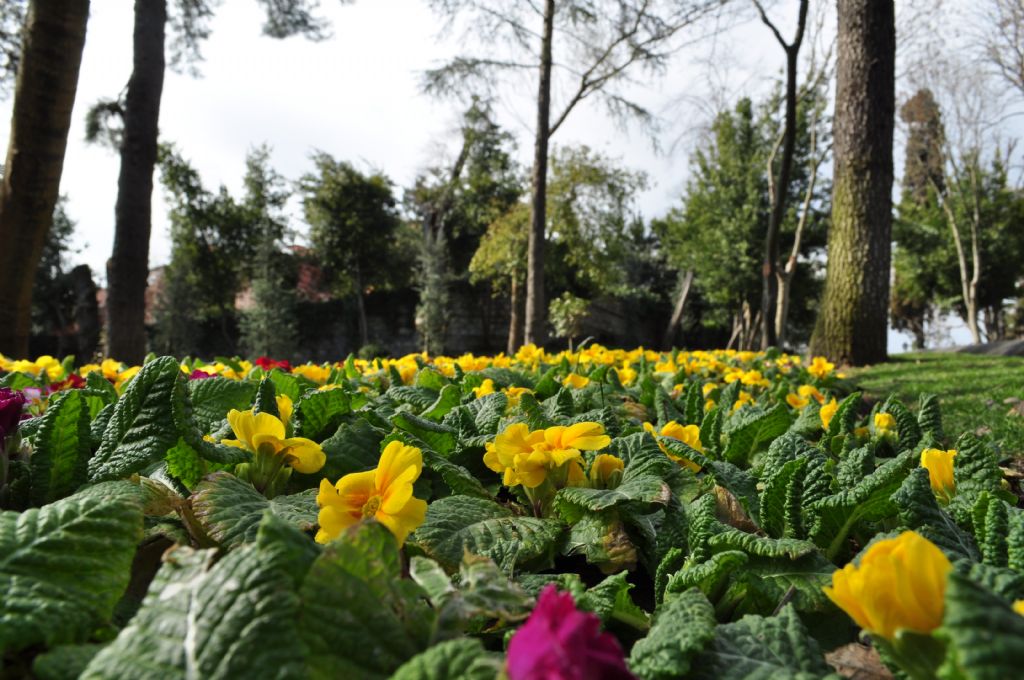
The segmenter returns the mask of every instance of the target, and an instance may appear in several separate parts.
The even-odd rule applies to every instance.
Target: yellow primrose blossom
[[[622,459],[610,454],[599,454],[594,460],[591,465],[589,473],[589,478],[592,484],[596,488],[613,488],[618,485],[617,479],[620,480],[624,469],[624,463]]]
[[[622,366],[614,369],[621,384],[625,386],[628,386],[634,382],[638,374],[636,370],[627,365]]]
[[[331,368],[310,364],[294,367],[291,373],[302,376],[313,382],[321,385],[325,384],[331,373]]]
[[[569,373],[564,379],[562,383],[564,385],[576,389],[580,389],[587,386],[590,382],[589,377],[581,376],[575,373]]]
[[[104,377],[111,381],[117,381],[122,370],[122,366],[121,362],[109,358],[103,360],[101,363],[101,369]]]
[[[525,423],[514,423],[487,444],[483,460],[487,467],[503,476],[503,485],[510,486],[521,484],[529,490],[544,484],[549,472],[571,462],[578,466],[582,458],[581,451],[599,450],[609,445],[610,440],[600,423],[583,422],[568,426],[557,426],[532,432]],[[568,473],[573,474],[575,470],[570,469]]]
[[[832,586],[823,588],[826,595],[849,615],[860,627],[873,634],[889,640],[894,639],[898,631],[906,630],[924,634],[930,633],[941,625],[944,611],[944,599],[948,574],[953,566],[939,548],[916,532],[906,531],[895,538],[878,541],[867,550],[858,566],[851,563],[833,573]]]
[[[897,423],[893,415],[888,413],[876,413],[873,420],[875,429],[880,436],[885,436],[896,431]]]
[[[838,409],[839,405],[836,398],[832,398],[830,401],[822,405],[819,414],[823,429],[828,430],[831,421]]]
[[[704,406],[704,411],[709,411],[713,408],[714,408],[716,404],[715,400],[711,399],[706,399]]]
[[[141,366],[136,365],[119,372],[116,377],[114,385],[117,391],[120,392],[125,385],[141,370]]]
[[[495,392],[494,383],[492,379],[488,378],[483,381],[481,385],[472,389],[473,392],[476,398],[480,398],[487,395]]]
[[[318,472],[326,462],[326,458],[319,444],[309,439],[297,437],[286,438],[285,425],[280,418],[267,413],[254,414],[252,410],[243,412],[233,409],[226,415],[236,440],[223,439],[220,443],[254,452],[266,451],[283,458],[285,464],[302,473],[308,474]]]
[[[90,363],[84,365],[79,368],[79,375],[84,378],[89,374],[93,372],[100,372],[101,368],[99,364]]]
[[[801,410],[807,406],[810,402],[810,400],[793,393],[786,394],[786,401],[788,405],[797,410]]]
[[[948,502],[955,491],[954,474],[954,459],[957,454],[957,450],[941,450],[933,448],[925,448],[921,454],[921,466],[928,470],[931,488],[939,497]]]
[[[748,392],[741,390],[736,401],[734,403],[731,410],[734,412],[746,405],[753,404],[753,396]]]
[[[813,358],[810,365],[807,368],[808,373],[817,378],[821,379],[827,376],[833,371],[835,367],[833,363],[828,361],[825,357],[818,356]]]
[[[347,528],[365,518],[374,518],[388,528],[402,546],[410,533],[424,521],[427,508],[426,501],[413,497],[413,485],[422,472],[423,462],[421,450],[392,440],[384,449],[375,470],[344,475],[333,486],[327,478],[321,481],[317,497],[319,530],[316,536],[316,542],[325,543],[336,538]]]
[[[518,404],[522,395],[527,394],[534,394],[532,389],[524,387],[511,386],[502,390],[508,399],[509,406],[514,407]]]
[[[644,422],[643,429],[654,436],[661,450],[672,460],[688,468],[695,473],[701,471],[701,466],[687,458],[674,454],[660,441],[661,437],[671,438],[684,443],[698,452],[703,452],[703,446],[700,440],[700,428],[696,425],[682,425],[675,421],[669,421],[659,432],[651,422]]]
[[[702,396],[707,397],[711,393],[715,391],[718,387],[717,383],[710,382],[712,383],[705,383],[702,387]]]
[[[1015,601],[1012,606],[1013,610],[1018,614],[1024,616],[1024,599],[1020,599]]]
[[[278,408],[280,419],[286,426],[290,422],[294,408],[292,400],[289,396],[283,394],[275,396],[275,400]]]

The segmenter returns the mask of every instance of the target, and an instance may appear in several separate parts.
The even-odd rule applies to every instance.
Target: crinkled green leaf
[[[295,429],[296,435],[320,442],[327,436],[333,434],[340,422],[341,417],[351,412],[351,397],[343,388],[311,391],[302,396],[295,405]]]
[[[715,637],[716,622],[713,609],[703,594],[696,590],[688,590],[668,600],[656,611],[650,631],[647,636],[634,645],[629,658],[629,666],[633,673],[643,680],[668,680],[685,676],[695,667],[694,660]]]
[[[248,483],[226,472],[216,472],[203,479],[198,485],[190,501],[193,514],[213,540],[227,548],[254,541],[265,512],[269,511],[297,529],[307,532],[317,524],[316,489],[311,489],[294,495],[278,496],[269,500]]]
[[[233,409],[241,411],[248,410],[257,390],[257,385],[251,382],[231,379],[219,376],[188,381],[188,389],[192,404],[194,418],[201,432],[210,433],[217,424],[223,421],[228,412]]]
[[[247,544],[218,560],[216,550],[195,550],[178,546],[164,556],[164,562],[137,614],[115,640],[93,659],[82,676],[86,679],[109,678],[167,679],[172,678],[248,678],[297,676],[303,673],[303,651],[296,625],[299,603],[295,590],[294,559],[276,542]]]
[[[777,616],[768,617],[748,615],[736,622],[719,626],[713,640],[694,662],[695,677],[719,680],[786,679],[808,680],[830,675],[832,670],[826,663],[819,645],[809,634],[791,605],[787,605]]]
[[[571,510],[566,506],[573,506],[597,512],[628,503],[648,505],[647,511],[653,511],[655,505],[665,506],[668,502],[671,493],[667,485],[659,478],[652,475],[641,475],[623,480],[619,486],[613,489],[597,489],[585,487],[567,487],[558,491],[555,502],[557,507],[566,509],[562,515],[570,521],[568,515],[575,516],[579,510]]]
[[[143,530],[142,495],[138,487],[124,481],[97,485],[39,509],[0,514],[0,653],[18,650],[34,644],[54,644],[86,641],[95,628],[110,621],[115,606],[128,584],[133,557]]]
[[[565,527],[558,520],[518,516],[499,504],[488,500],[459,495],[436,500],[429,505],[425,521],[415,532],[414,537],[427,553],[448,569],[454,569],[461,563],[465,551],[490,557],[506,572],[525,564],[549,564],[556,552]]]
[[[795,559],[817,552],[817,546],[809,541],[786,538],[771,538],[745,532],[738,529],[730,529],[709,537],[709,544],[715,552],[727,550],[739,550],[748,554],[765,557],[786,557],[790,559]]]
[[[391,680],[494,680],[501,667],[501,661],[486,652],[479,640],[471,637],[443,642],[430,648],[414,657],[405,663],[391,676]]]
[[[326,478],[332,481],[336,481],[346,474],[365,471],[376,467],[380,458],[381,443],[383,435],[362,418],[350,423],[341,425],[334,435],[320,443],[326,459],[324,467],[312,476],[316,479]]]
[[[88,406],[78,390],[67,390],[53,398],[40,421],[30,462],[31,470],[31,500],[34,505],[43,505],[69,495],[86,481],[88,474],[88,462],[91,452],[91,445]]]
[[[79,677],[91,661],[104,645],[95,643],[84,643],[82,644],[73,644],[59,645],[38,656],[33,660],[32,667],[33,676],[38,680],[66,680]]]
[[[421,415],[421,417],[432,420],[439,420],[444,417],[447,413],[460,404],[462,395],[460,389],[454,385],[445,385],[441,390],[437,398]]]
[[[433,612],[423,598],[424,593],[413,581],[401,578],[401,559],[397,543],[389,531],[375,521],[357,525],[326,546],[311,568],[300,590],[302,608],[298,630],[308,651],[309,674],[315,678],[387,678],[403,664],[427,647],[433,622]]]
[[[435,451],[443,456],[447,457],[456,449],[456,431],[449,427],[406,412],[400,412],[391,417],[391,421],[397,428],[411,434],[424,442]]]
[[[1017,677],[1024,666],[1024,618],[1012,610],[1008,602],[988,591],[956,571],[949,576],[945,599],[946,603],[943,626],[940,630],[949,640],[946,665],[957,672],[959,677],[998,680]]]
[[[792,416],[786,404],[779,403],[767,411],[763,411],[756,407],[743,408],[728,420],[725,429],[727,442],[723,457],[728,461],[738,465],[749,464],[751,455],[764,443],[770,441],[786,432],[792,423]]]
[[[899,489],[892,496],[892,500],[899,508],[899,519],[904,526],[917,532],[940,547],[950,556],[978,560],[980,556],[977,547],[970,535],[961,529],[950,515],[939,508],[929,481],[929,471],[923,468],[917,468],[909,474]]]

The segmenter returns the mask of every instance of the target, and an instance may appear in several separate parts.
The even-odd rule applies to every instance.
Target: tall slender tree
[[[27,352],[30,327],[32,288],[36,270],[50,227],[56,204],[85,38],[90,0],[33,0],[29,5],[23,35],[8,148],[0,196],[0,285],[6,302],[0,306],[0,352],[20,356]]]
[[[140,362],[146,349],[145,316],[145,293],[148,274],[148,254],[151,229],[151,203],[154,171],[157,155],[159,113],[166,62],[165,34],[170,26],[172,36],[170,64],[193,70],[200,57],[199,46],[211,33],[207,23],[213,14],[214,0],[169,0],[135,0],[133,69],[123,101],[102,101],[90,111],[89,127],[93,137],[103,129],[102,120],[112,115],[121,118],[123,129],[115,132],[111,138],[119,145],[121,161],[115,217],[115,234],[112,256],[108,262],[107,335],[108,353],[125,361]],[[314,15],[316,0],[258,0],[266,12],[263,33],[276,39],[300,34],[315,40],[326,37],[326,22]]]
[[[860,365],[886,359],[890,283],[893,162],[893,134],[895,110],[895,13],[893,0],[838,0],[837,85],[834,124],[834,166],[832,220],[828,249],[828,269],[822,305],[810,346],[812,353],[825,355],[835,361]]]
[[[552,137],[581,102],[589,98],[602,100],[614,115],[632,116],[650,124],[655,121],[652,114],[616,87],[637,69],[653,72],[663,69],[683,29],[722,5],[724,0],[597,0],[543,0],[543,4],[505,0],[430,0],[433,7],[453,24],[463,13],[471,19],[466,33],[476,36],[487,56],[461,55],[445,65],[426,73],[425,90],[441,95],[489,90],[515,74],[537,73],[533,165],[531,178],[530,227],[527,252],[525,342],[543,342],[545,334],[545,260],[548,151]],[[568,95],[556,103],[552,94],[558,89]],[[559,81],[558,70],[566,75]]]

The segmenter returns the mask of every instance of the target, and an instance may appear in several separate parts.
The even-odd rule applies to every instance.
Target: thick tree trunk
[[[535,136],[534,161],[532,177],[531,218],[528,246],[524,341],[528,343],[543,343],[545,339],[544,260],[545,243],[547,171],[550,117],[553,26],[555,10],[555,0],[545,0],[540,59],[540,71],[537,101],[537,124]]]
[[[681,321],[692,282],[695,274],[692,270],[688,270],[681,278],[679,291],[671,318],[664,332],[662,340],[662,347],[666,350],[671,350],[674,342],[679,325]]]
[[[26,357],[31,324],[32,288],[38,263],[50,229],[58,194],[87,25],[89,0],[33,0],[29,5],[21,52],[21,62],[17,78],[6,162],[0,193],[0,294],[4,298],[0,308],[0,352],[17,357]]]
[[[514,354],[522,344],[522,320],[520,311],[522,295],[520,291],[521,287],[517,277],[513,276],[511,280],[510,291],[510,317],[506,353],[510,356]]]
[[[129,363],[141,363],[146,351],[145,298],[149,270],[148,265],[154,169],[157,157],[159,114],[165,68],[164,37],[167,14],[166,0],[136,0],[133,51],[133,70],[127,87],[118,193],[115,209],[115,233],[112,257],[108,262],[107,331],[107,355]]]
[[[837,362],[861,365],[886,359],[890,283],[893,156],[895,33],[893,0],[838,0],[838,39],[837,88],[834,123],[834,167],[832,225],[829,236],[828,269],[824,296],[810,348],[812,353],[824,355]]]

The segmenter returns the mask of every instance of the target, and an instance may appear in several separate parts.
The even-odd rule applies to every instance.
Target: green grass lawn
[[[990,438],[1005,455],[1024,456],[1024,415],[1007,415],[1013,405],[1004,402],[1009,398],[1024,399],[1024,358],[986,356],[952,353],[915,353],[894,356],[889,362],[851,371],[852,380],[865,392],[865,398],[879,400],[894,392],[907,406],[916,409],[919,394],[933,393],[939,396],[942,409],[944,429],[951,442],[963,432],[973,432]]]

